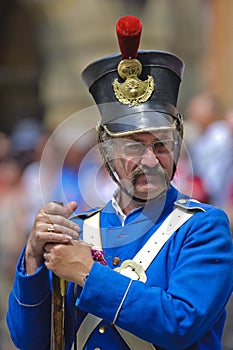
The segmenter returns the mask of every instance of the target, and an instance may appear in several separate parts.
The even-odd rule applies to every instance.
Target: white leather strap
[[[153,344],[142,339],[127,331],[122,329],[119,327],[115,326],[115,327],[121,336],[128,346],[130,350],[156,350],[156,348]]]
[[[98,211],[98,212],[84,220],[83,229],[83,239],[86,243],[90,244],[93,248],[93,249],[97,249],[102,250],[102,245],[100,229],[100,211]]]
[[[153,234],[142,248],[136,255],[133,260],[136,264],[141,266],[144,273],[146,270],[167,241],[177,229],[185,223],[194,213],[194,211],[189,211],[179,207],[176,207],[173,211]],[[99,223],[100,221],[100,212],[99,212],[84,221],[83,234],[83,240],[94,247],[96,249],[102,250],[100,227]],[[135,266],[126,266],[123,268],[116,268],[120,273],[134,280],[139,280],[139,275],[135,270]],[[146,280],[146,274],[144,279],[142,279],[144,283]]]
[[[78,349],[76,350],[82,350],[84,347],[90,336],[95,329],[102,321],[102,319],[89,313],[85,316],[85,317],[80,326],[77,333],[77,337]]]
[[[149,239],[140,251],[136,255],[133,260],[141,265],[145,271],[149,266],[163,246],[176,230],[186,222],[195,212],[189,212],[184,210],[177,207],[166,219],[160,226],[157,230]]]
[[[95,316],[89,313],[90,314],[87,314],[82,323],[79,329],[77,334],[78,344],[78,350],[82,350],[87,342],[90,335],[102,321],[102,319]],[[152,344],[141,339],[129,332],[122,329],[118,327],[115,327],[121,336],[128,346],[130,350],[156,350],[156,348]]]

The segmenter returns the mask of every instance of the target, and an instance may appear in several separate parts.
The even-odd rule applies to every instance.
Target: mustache
[[[163,168],[159,165],[154,166],[153,168],[145,166],[140,166],[136,168],[133,172],[131,176],[132,184],[134,185],[136,182],[138,177],[142,175],[148,176],[151,175],[156,175],[161,177],[164,178],[164,177],[167,178],[167,175]]]

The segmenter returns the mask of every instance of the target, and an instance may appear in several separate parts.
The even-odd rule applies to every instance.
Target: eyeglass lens
[[[173,140],[164,140],[162,141],[157,141],[152,144],[146,144],[138,142],[134,142],[125,144],[123,148],[124,150],[125,155],[130,156],[139,156],[143,155],[148,147],[152,147],[153,151],[157,154],[164,154],[172,152],[177,141]]]

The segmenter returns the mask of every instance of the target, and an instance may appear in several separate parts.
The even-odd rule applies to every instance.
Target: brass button
[[[182,204],[188,203],[187,202],[187,200],[183,199],[179,199],[178,202]]]
[[[106,332],[107,328],[107,326],[106,325],[102,325],[101,327],[100,325],[99,332],[99,333],[104,334]]]
[[[114,257],[112,261],[113,265],[116,266],[120,263],[120,258],[118,257]]]
[[[97,347],[99,348],[94,348],[94,350],[101,350],[101,348]]]

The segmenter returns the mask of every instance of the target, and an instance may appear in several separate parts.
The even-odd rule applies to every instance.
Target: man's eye
[[[165,142],[160,141],[162,142],[156,142],[155,145],[159,147],[165,147]]]
[[[164,153],[170,152],[172,151],[174,146],[174,142],[170,140],[166,140],[164,141],[159,142],[161,141],[159,141],[154,144],[154,148],[157,152]]]
[[[156,142],[154,145],[158,148],[167,148],[167,142],[165,141],[161,142],[163,141],[159,142]]]

